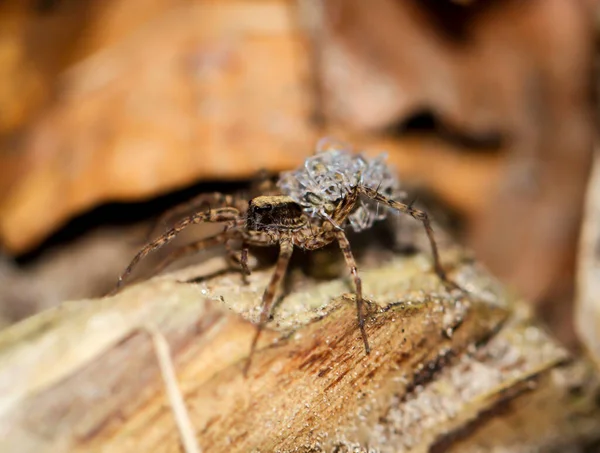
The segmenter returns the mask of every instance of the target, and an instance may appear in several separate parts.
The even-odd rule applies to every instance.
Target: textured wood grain
[[[317,281],[292,277],[291,292],[282,300],[254,358],[247,379],[241,374],[255,328],[247,320],[257,320],[260,296],[272,269],[253,272],[246,287],[237,273],[216,273],[225,265],[218,259],[136,285],[111,298],[70,302],[0,332],[0,423],[4,433],[0,441],[3,451],[38,452],[86,451],[181,451],[179,435],[165,393],[147,326],[158,328],[170,344],[180,386],[202,451],[320,451],[369,446],[377,451],[422,451],[447,439],[499,405],[534,390],[530,385],[568,358],[567,353],[528,320],[527,312],[515,311],[510,298],[484,273],[451,253],[455,278],[472,292],[470,297],[446,292],[429,269],[425,256],[395,257],[363,270],[365,293],[371,300],[367,325],[373,353],[366,357],[356,326],[356,313],[345,280]],[[575,430],[574,443],[599,426],[587,412],[585,429]],[[199,276],[207,277],[196,283],[183,282]]]
[[[578,261],[578,279],[576,312],[575,316],[578,335],[596,362],[600,367],[600,338],[599,334],[600,320],[600,158],[596,155],[591,177],[588,185],[585,210],[585,215],[580,238]]]

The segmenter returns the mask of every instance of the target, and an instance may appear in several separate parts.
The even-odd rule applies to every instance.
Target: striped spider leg
[[[119,278],[116,287],[110,294],[116,293],[123,285],[128,277],[135,268],[139,262],[149,254],[161,248],[170,242],[183,230],[189,226],[205,222],[218,223],[227,222],[231,227],[235,226],[241,215],[239,210],[233,207],[226,207],[209,210],[205,212],[199,212],[184,218],[178,222],[171,228],[154,240],[150,242],[139,251]],[[194,246],[202,248],[210,245],[215,245],[228,239],[224,236],[218,235],[204,240],[203,241],[203,247],[197,245]],[[221,235],[235,233],[236,229],[229,229]]]
[[[387,164],[385,154],[373,158],[351,152],[351,146],[329,138],[319,141],[315,154],[305,160],[304,164],[294,170],[281,173],[278,184],[282,191],[303,207],[304,211],[311,216],[329,220],[340,228],[350,225],[356,231],[363,231],[370,228],[377,221],[385,219],[387,210],[378,210],[380,204],[409,215],[421,222],[426,232],[432,251],[435,272],[448,288],[460,289],[455,283],[449,280],[441,264],[437,246],[428,215],[423,211],[413,208],[411,204],[405,204],[394,200],[401,192],[401,186],[397,176]],[[344,215],[340,215],[339,210],[344,204],[340,200],[352,199],[346,206]]]
[[[225,244],[226,245],[230,243],[231,237],[228,226],[226,226],[222,232],[213,236],[201,239],[182,246],[176,249],[165,257],[147,276],[151,276],[159,274],[167,267],[174,262],[188,256],[213,247]],[[230,258],[230,253],[234,254],[234,250],[228,251],[227,257]],[[232,262],[233,258],[228,260]]]
[[[184,215],[193,211],[209,210],[215,208],[228,207],[234,207],[242,212],[246,210],[248,205],[248,197],[237,195],[224,194],[220,192],[214,192],[210,193],[202,193],[189,200],[175,206],[169,209],[159,216],[150,230],[146,238],[147,241],[156,235],[159,230],[164,229],[170,220]],[[251,197],[262,195],[272,195],[278,193],[275,185],[268,172],[261,170],[255,176],[252,180],[248,192]]]
[[[365,327],[364,300],[362,294],[362,283],[357,268],[355,259],[351,251],[350,244],[343,230],[339,230],[335,224],[327,222],[318,227],[308,224],[297,230],[284,235],[278,239],[280,251],[274,272],[263,294],[259,323],[252,341],[249,356],[244,369],[244,376],[247,374],[262,331],[270,318],[277,290],[284,279],[294,246],[307,250],[315,250],[324,247],[330,243],[337,240],[353,279],[356,301],[358,325],[363,342],[366,355],[371,352]],[[265,244],[257,242],[256,246]]]
[[[280,238],[279,245],[279,253],[275,269],[268,284],[263,293],[259,320],[250,348],[249,355],[243,370],[244,376],[247,376],[261,333],[270,318],[272,309],[276,299],[275,297],[278,289],[286,274],[287,270],[293,251],[294,246],[289,237]]]
[[[448,278],[446,273],[442,266],[437,245],[431,225],[428,214],[424,211],[414,208],[410,205],[399,202],[387,197],[376,190],[368,187],[359,185],[357,189],[360,194],[387,206],[392,209],[408,215],[421,222],[425,230],[430,244],[434,265],[434,270],[445,286],[451,289],[461,289],[457,284]]]
[[[365,328],[364,304],[362,294],[362,283],[358,273],[356,262],[350,248],[349,242],[343,230],[339,226],[353,209],[358,198],[358,191],[355,191],[339,202],[333,216],[326,221],[303,214],[301,207],[288,197],[260,197],[251,201],[248,216],[248,224],[246,241],[252,245],[270,245],[278,243],[280,250],[275,270],[263,295],[259,321],[256,332],[252,341],[249,356],[244,369],[244,374],[247,375],[261,333],[270,318],[277,290],[285,276],[294,246],[307,250],[317,250],[337,240],[353,279],[355,289],[358,323],[366,354],[371,353]]]
[[[146,239],[147,242],[161,230],[165,229],[170,220],[184,215],[191,212],[208,211],[211,209],[226,207],[234,207],[242,213],[246,208],[248,203],[247,199],[228,194],[224,194],[219,192],[202,193],[187,201],[170,208],[159,216],[148,233]]]

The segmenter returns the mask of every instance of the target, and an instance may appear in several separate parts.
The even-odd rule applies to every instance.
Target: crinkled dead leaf
[[[173,5],[158,18],[147,22],[133,33],[97,52],[62,73],[54,102],[30,127],[11,153],[20,152],[20,176],[3,196],[0,205],[0,235],[5,247],[16,252],[23,251],[42,241],[48,233],[74,216],[102,203],[117,200],[137,200],[185,186],[201,179],[236,179],[252,176],[262,169],[281,170],[295,165],[311,152],[316,136],[309,125],[313,99],[308,92],[309,64],[304,40],[294,20],[293,3],[285,1],[249,2],[231,0],[226,2],[198,1]],[[14,148],[15,143],[6,141],[5,146]]]

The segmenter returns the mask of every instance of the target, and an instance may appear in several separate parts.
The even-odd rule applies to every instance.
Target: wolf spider
[[[338,181],[341,185],[319,194],[308,190],[292,190],[284,180],[291,174],[283,174],[279,185],[290,195],[259,195],[249,200],[218,193],[201,195],[189,205],[201,205],[218,206],[194,213],[184,218],[140,250],[120,277],[116,289],[120,287],[139,262],[150,253],[164,246],[190,225],[208,222],[225,224],[223,231],[213,236],[189,244],[177,250],[160,265],[161,269],[176,258],[219,245],[226,245],[229,259],[239,264],[244,274],[249,274],[248,263],[248,246],[279,246],[279,253],[274,271],[263,295],[259,323],[251,344],[249,358],[244,371],[246,374],[262,330],[270,317],[277,290],[286,273],[294,247],[306,250],[317,250],[337,240],[351,274],[354,283],[358,325],[366,354],[371,352],[365,328],[365,319],[362,286],[355,259],[343,227],[350,222],[357,230],[369,228],[375,217],[382,218],[378,210],[376,215],[366,202],[374,203],[408,215],[421,222],[429,239],[435,272],[444,283],[453,288],[458,288],[447,277],[441,265],[438,250],[428,215],[410,204],[401,203],[382,193],[380,185],[374,188],[367,185],[372,181],[364,176],[382,162],[343,154],[328,156],[338,163],[340,156],[346,159],[345,164],[365,163],[367,173],[349,177],[336,171],[333,178],[326,179],[327,187],[331,187],[331,180]],[[235,250],[230,246],[234,241],[241,245],[240,250]],[[319,172],[329,170],[318,162],[317,168]],[[361,215],[357,217],[358,208],[362,208]],[[372,174],[382,175],[381,171]]]

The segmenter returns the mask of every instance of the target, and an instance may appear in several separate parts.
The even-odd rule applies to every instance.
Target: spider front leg
[[[235,222],[241,213],[235,208],[221,208],[205,212],[197,213],[187,217],[177,223],[174,227],[170,229],[153,241],[149,243],[138,252],[129,265],[121,275],[115,288],[110,294],[115,293],[123,284],[128,275],[132,272],[141,259],[145,257],[150,253],[162,247],[172,241],[179,233],[190,225],[197,224],[204,222]]]
[[[241,270],[243,279],[245,284],[247,284],[247,276],[249,276],[251,272],[248,266],[248,246],[244,241],[241,246],[241,250],[234,250],[231,245],[231,241],[226,241],[225,245],[227,253],[227,258],[230,263],[235,266],[239,266]]]
[[[226,243],[230,238],[230,234],[228,234],[227,230],[214,236],[202,239],[188,244],[176,249],[157,265],[149,275],[151,276],[159,274],[163,270],[172,263],[181,258],[200,252],[200,251]]]
[[[412,206],[393,200],[377,192],[377,190],[362,186],[358,186],[359,193],[371,199],[386,205],[398,211],[409,215],[422,223],[428,238],[430,245],[434,263],[434,269],[436,273],[445,285],[452,289],[461,289],[459,286],[448,278],[445,271],[442,266],[432,227],[427,213],[421,210],[413,208]]]
[[[263,294],[261,310],[259,321],[251,346],[250,351],[244,370],[244,374],[246,377],[261,333],[263,329],[270,317],[272,308],[274,303],[277,290],[282,280],[284,279],[293,250],[293,243],[288,239],[283,239],[280,243],[280,250],[275,269],[270,281]]]
[[[336,230],[335,235],[348,267],[353,278],[355,289],[356,303],[358,323],[359,328],[363,341],[366,355],[370,353],[370,348],[365,328],[364,303],[362,293],[362,282],[358,273],[356,262],[351,250],[349,242],[343,230],[342,231]]]
[[[159,229],[165,228],[170,219],[180,216],[193,210],[198,211],[205,210],[209,212],[211,208],[234,207],[240,210],[245,209],[246,201],[231,195],[216,192],[212,193],[203,193],[198,195],[190,200],[172,207],[159,216],[149,232],[147,236],[147,240],[155,235]]]

